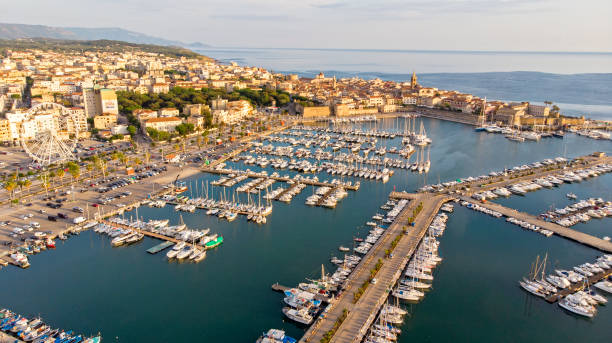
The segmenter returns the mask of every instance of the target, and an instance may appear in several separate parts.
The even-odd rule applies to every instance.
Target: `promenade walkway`
[[[479,202],[467,197],[461,197],[461,199],[498,212],[507,217],[512,217],[540,227],[549,230],[562,237],[570,239],[605,252],[612,252],[612,243],[588,234],[550,222],[542,220],[535,216],[524,212],[520,212],[514,209],[506,207],[496,203],[488,202]]]
[[[336,320],[342,313],[344,309],[349,310],[349,314],[333,337],[332,342],[359,342],[367,332],[377,313],[388,297],[389,293],[399,278],[430,224],[440,207],[449,198],[442,196],[435,196],[423,194],[406,206],[386,231],[384,235],[368,253],[350,276],[344,290],[340,296],[332,302],[330,310],[326,313],[325,318],[320,318],[311,327],[299,342],[319,342],[325,333],[332,328]],[[408,223],[408,219],[420,202],[424,207],[416,218],[414,227],[407,227],[407,232],[399,242],[390,258],[385,258],[385,250],[389,248],[391,242],[403,229]],[[353,304],[354,295],[363,283],[369,280],[370,272],[374,267],[380,258],[384,263],[376,276],[377,284],[370,284],[357,303]]]

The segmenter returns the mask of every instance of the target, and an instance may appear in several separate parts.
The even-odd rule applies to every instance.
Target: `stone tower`
[[[411,79],[411,88],[415,89],[418,85],[417,81],[417,77],[414,71],[413,71]]]

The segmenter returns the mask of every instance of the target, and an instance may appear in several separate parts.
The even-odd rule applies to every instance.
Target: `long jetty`
[[[321,187],[324,186],[331,187],[335,187],[335,184],[306,179],[295,180],[291,178],[287,177],[275,176],[263,176],[262,174],[254,173],[247,173],[248,178],[268,178],[276,180],[274,181],[287,182],[292,181],[302,183],[308,185],[317,186]],[[223,169],[203,168],[202,171],[208,173],[214,174],[225,175],[236,173],[236,171],[229,170]],[[342,185],[344,189],[355,191],[359,189],[359,186],[352,184],[354,185]]]
[[[299,342],[319,342],[324,335],[333,328],[338,318],[342,315],[344,310],[348,310],[348,314],[330,341],[346,343],[360,342],[375,319],[377,314],[389,296],[389,291],[397,282],[402,275],[405,268],[425,234],[430,224],[444,202],[451,199],[440,195],[421,194],[404,208],[378,241],[363,258],[361,262],[349,276],[343,290],[339,296],[331,302],[325,316],[319,317],[302,338]],[[385,258],[385,252],[392,240],[404,231],[404,227],[408,224],[408,219],[418,204],[422,204],[422,209],[416,217],[413,227],[407,228],[405,233],[399,241],[391,257]],[[380,259],[384,263],[376,275],[377,283],[369,285],[357,302],[353,303],[355,294],[364,282],[368,281],[370,273]]]
[[[465,197],[461,197],[461,199],[472,203],[477,203],[478,205],[500,213],[507,217],[512,217],[540,227],[551,231],[555,234],[564,237],[605,252],[612,252],[612,243],[588,234],[550,222],[542,220],[535,216],[524,212],[520,212],[514,209],[506,207],[496,203],[488,202],[477,202],[470,198]]]
[[[594,157],[596,156],[588,155],[574,159],[579,161],[568,167],[566,162],[558,163],[553,166],[544,166],[536,169],[532,169],[531,172],[521,172],[507,176],[500,176],[469,182],[465,182],[443,188],[442,191],[447,192],[461,190],[462,194],[469,195],[473,193],[490,190],[495,188],[504,187],[524,181],[530,181],[539,178],[554,175],[561,173],[583,169],[595,166],[599,164],[608,163],[612,163],[612,156]]]

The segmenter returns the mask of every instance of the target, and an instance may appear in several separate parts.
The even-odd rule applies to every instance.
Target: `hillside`
[[[169,40],[119,28],[90,28],[68,27],[55,27],[39,25],[14,24],[0,23],[0,39],[10,40],[24,38],[46,38],[70,40],[108,40],[129,42],[130,43],[188,47],[206,47],[207,45],[198,42],[188,43],[177,41]]]
[[[0,56],[4,55],[4,51],[8,49],[17,50],[35,49],[56,51],[67,53],[73,52],[100,51],[116,52],[130,50],[136,50],[155,53],[160,53],[169,56],[179,57],[198,58],[213,61],[208,57],[184,48],[172,46],[163,46],[148,44],[139,44],[120,41],[106,40],[95,40],[91,41],[77,40],[66,40],[38,38],[31,38],[29,39],[22,39],[6,40],[0,39]]]

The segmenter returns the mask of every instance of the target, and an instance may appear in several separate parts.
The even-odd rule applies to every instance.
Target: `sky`
[[[608,0],[319,0],[57,0],[20,0],[1,7],[0,22],[73,27],[118,27],[168,39],[190,42],[196,41],[220,47],[350,48],[359,49],[455,50],[534,51],[612,51],[612,1]]]

